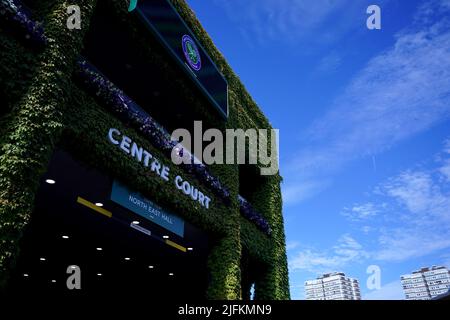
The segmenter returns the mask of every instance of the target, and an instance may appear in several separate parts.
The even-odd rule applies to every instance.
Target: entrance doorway
[[[43,178],[36,198],[35,209],[28,227],[21,241],[19,258],[11,281],[10,292],[31,292],[80,295],[96,293],[117,294],[137,294],[156,299],[203,299],[208,284],[207,258],[209,250],[209,241],[206,233],[184,221],[184,235],[180,236],[111,201],[111,190],[114,179],[73,159],[69,154],[63,151],[57,151],[53,156],[47,172]],[[68,290],[67,280],[71,275],[67,270],[72,266],[79,266],[81,289]]]

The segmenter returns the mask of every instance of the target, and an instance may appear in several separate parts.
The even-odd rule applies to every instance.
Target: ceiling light
[[[56,283],[56,280],[53,280],[50,282],[55,283]]]
[[[127,261],[129,261],[131,259],[128,257],[123,258]]]
[[[96,249],[97,251],[101,251],[104,250],[100,247],[97,247]]]
[[[97,273],[97,276],[102,276],[102,274],[101,273]]]
[[[192,247],[188,247],[187,250],[189,251],[193,251],[193,248]]]
[[[98,202],[96,203],[94,204],[99,207],[103,207],[103,203]]]
[[[173,273],[169,273],[169,276],[173,276],[174,274]]]
[[[23,274],[24,277],[28,277],[29,275],[26,273]]]
[[[40,261],[46,261],[46,260],[43,256],[42,258],[41,256]]]
[[[51,179],[47,179],[45,182],[49,184],[55,184],[56,182],[56,181]]]
[[[169,236],[165,235],[162,237],[165,239],[169,239]]]
[[[133,221],[132,224],[137,225],[141,224],[140,223],[139,221]]]
[[[147,268],[151,269],[154,269],[154,266],[151,265]]]
[[[69,236],[65,235],[63,235],[62,238],[65,239],[69,239]]]

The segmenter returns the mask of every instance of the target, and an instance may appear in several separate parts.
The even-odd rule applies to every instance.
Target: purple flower
[[[44,34],[44,31],[40,24],[40,23],[34,21],[29,18],[28,14],[19,0],[0,0],[0,13],[5,19],[8,22],[19,31],[24,34],[25,38],[29,39],[37,44],[43,45],[47,44],[47,39]]]

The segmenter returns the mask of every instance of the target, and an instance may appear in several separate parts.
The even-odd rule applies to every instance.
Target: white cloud
[[[443,152],[449,155],[450,155],[450,139],[447,139],[444,143],[444,147]]]
[[[341,213],[344,216],[353,221],[357,221],[366,220],[372,218],[376,216],[380,213],[382,209],[386,207],[385,203],[378,205],[371,202],[361,204],[355,204],[350,208],[345,207]]]
[[[422,228],[418,227],[408,227],[396,228],[382,233],[379,238],[379,248],[373,254],[375,259],[384,261],[395,262],[399,262],[414,258],[425,256],[429,255],[440,250],[446,249],[450,247],[450,232],[447,226],[447,230],[441,230],[436,224],[435,228],[431,227]]]
[[[412,226],[419,227],[425,230],[428,226],[435,227],[439,223],[446,225],[450,223],[450,217],[449,213],[450,207],[450,195],[443,191],[447,184],[444,179],[440,179],[439,175],[434,174],[429,170],[425,170],[413,171],[409,170],[402,173],[396,177],[392,178],[385,184],[381,186],[381,190],[388,196],[399,204],[402,209],[406,209],[407,214],[402,217],[404,222]]]
[[[366,234],[369,234],[373,229],[372,227],[366,225],[365,227],[364,225],[361,229],[362,232]]]
[[[436,161],[428,165],[426,169],[421,166],[414,169],[408,169],[391,178],[377,186],[371,196],[378,197],[379,206],[374,201],[361,205],[355,205],[350,208],[344,208],[343,215],[352,222],[361,223],[360,229],[365,233],[371,232],[371,237],[378,240],[375,247],[369,251],[370,257],[377,260],[398,262],[428,255],[450,248],[450,194],[449,190],[450,186],[449,180],[443,178],[443,174],[440,169],[440,164],[444,156],[449,156],[446,142]],[[367,226],[368,218],[375,216],[378,218],[371,220],[371,226]]]
[[[283,169],[283,175],[287,177],[287,186],[283,192],[287,204],[296,204],[324,190],[328,185],[316,188],[317,181],[327,180],[330,185],[331,176],[353,160],[378,154],[401,142],[429,129],[442,122],[450,120],[450,54],[450,18],[442,18],[439,22],[423,25],[424,18],[421,24],[404,30],[397,35],[395,44],[389,49],[370,60],[364,69],[357,74],[344,91],[337,99],[329,112],[314,122],[302,139],[308,146],[301,149]],[[448,173],[449,168],[443,165],[442,172]]]
[[[420,166],[403,171],[375,187],[373,192],[365,195],[373,200],[365,203],[356,203],[343,209],[341,214],[354,224],[360,235],[367,236],[370,232],[370,249],[361,247],[354,238],[345,236],[341,239],[341,244],[333,248],[333,252],[325,251],[303,250],[292,260],[296,268],[312,271],[319,266],[321,270],[332,271],[333,267],[346,266],[345,261],[355,261],[370,257],[375,260],[391,262],[399,262],[411,259],[430,255],[450,248],[450,181],[444,178],[444,174],[441,169],[441,163],[449,156],[448,143],[447,139],[440,153],[435,157],[433,162],[426,161],[427,166],[422,162]],[[343,239],[347,246],[342,245]]]
[[[286,244],[286,250],[289,251],[293,250],[299,247],[300,245],[300,243],[295,241],[291,241]]]
[[[363,301],[364,300],[404,300],[405,298],[404,291],[403,293],[402,285],[400,280],[399,280],[387,284],[382,286],[379,290],[375,290],[368,293],[362,296]]]
[[[335,71],[339,68],[342,63],[342,58],[336,51],[330,53],[321,59],[319,63],[316,71],[320,73],[331,73]]]
[[[297,181],[286,184],[282,184],[283,203],[286,205],[294,205],[301,202],[306,200],[314,196],[322,191],[327,188],[330,184],[330,182],[326,180],[320,181],[313,181],[309,180],[297,179]]]
[[[301,39],[308,39],[312,42],[321,42],[333,40],[341,36],[358,22],[350,18],[359,6],[352,1],[348,0],[335,1],[323,0],[308,1],[300,0],[289,0],[281,5],[279,0],[235,0],[231,1],[227,0],[215,0],[215,3],[225,9],[228,16],[239,28],[245,38],[256,42],[261,45],[267,44],[267,41],[278,41],[290,43],[295,43]],[[337,13],[343,10],[347,13],[346,19],[337,17]],[[330,18],[334,18],[331,23],[328,23]]]
[[[439,170],[445,177],[449,182],[450,180],[450,160],[446,160],[442,167],[439,168]]]
[[[450,22],[448,18],[442,18],[439,22],[429,25],[421,25],[404,30],[396,36],[395,44],[389,49],[370,60],[364,69],[360,71],[336,100],[330,111],[312,125],[301,140],[307,142],[308,147],[302,149],[285,169],[284,174],[301,176],[320,177],[334,173],[352,160],[381,153],[394,145],[428,129],[442,122],[450,119],[450,55]]]
[[[438,169],[443,176],[448,180],[446,181],[450,181],[450,139],[448,139],[444,142],[444,146],[441,156],[440,154],[437,158],[442,164],[440,168]]]
[[[430,23],[431,19],[430,17],[431,17],[435,14],[440,14],[445,13],[450,10],[450,0],[427,0],[429,1],[425,1],[419,6],[417,15],[415,16],[416,23]]]
[[[427,170],[418,170],[414,171],[410,170],[406,171],[391,179],[386,183],[381,186],[381,191],[388,196],[395,200],[399,204],[407,209],[409,221],[421,226],[439,221],[441,223],[446,222],[450,222],[450,217],[449,213],[450,207],[450,195],[444,191],[448,185],[446,181],[441,178],[439,171],[433,174],[433,169]]]
[[[421,19],[422,25],[409,28],[398,34],[394,46],[372,59],[350,84],[345,91],[336,101],[331,111],[322,118],[316,121],[309,131],[310,146],[291,158],[295,159],[283,173],[292,185],[297,181],[321,181],[326,177],[330,182],[330,176],[355,159],[380,153],[399,143],[450,119],[450,15],[435,23]],[[446,164],[450,153],[450,142],[447,141],[438,162],[427,168],[418,167],[403,171],[378,186],[377,191],[369,196],[383,198],[360,204],[354,204],[342,211],[351,219],[365,223],[357,229],[370,234],[373,247],[364,248],[357,242],[347,241],[348,247],[339,245],[327,250],[309,248],[298,251],[289,258],[290,269],[318,273],[341,270],[351,264],[370,258],[386,262],[399,262],[414,258],[427,256],[450,248],[450,196]],[[288,203],[296,198],[296,190],[302,196],[305,190],[292,188],[288,192]],[[376,222],[368,225],[367,218],[377,216]],[[375,203],[388,204],[383,207]]]
[[[442,262],[438,264],[441,265],[445,266],[450,269],[450,254],[448,253],[446,253],[441,256],[441,260]]]
[[[347,87],[345,91],[336,101],[331,111],[312,125],[308,132],[308,146],[295,155],[290,166],[284,168],[283,174],[291,185],[297,181],[321,181],[325,179],[331,182],[331,176],[353,160],[381,153],[397,144],[450,119],[450,24],[450,15],[440,15],[441,21],[433,23],[425,19],[420,20],[421,25],[406,29],[397,35],[394,46],[372,59]],[[353,221],[362,223],[358,227],[358,232],[370,233],[370,244],[350,236],[355,242],[347,241],[348,247],[340,245],[324,250],[308,248],[293,253],[289,258],[290,271],[305,271],[317,274],[334,271],[341,271],[357,263],[364,263],[368,258],[384,262],[402,262],[410,259],[440,254],[450,248],[450,187],[447,168],[450,151],[450,141],[448,139],[437,162],[426,168],[419,166],[399,173],[378,186],[376,192],[371,193],[369,202],[352,204],[341,212]],[[379,291],[369,293],[364,299],[403,299],[404,295],[398,281],[386,285]],[[296,196],[296,189],[289,189],[288,205]]]
[[[322,274],[322,273],[338,271],[351,263],[355,263],[367,257],[367,254],[361,244],[358,243],[354,238],[347,234],[344,234],[338,241],[336,245],[332,247],[332,249],[325,251],[320,251],[308,248],[296,252],[289,261],[289,267],[291,271],[308,271],[317,274]]]

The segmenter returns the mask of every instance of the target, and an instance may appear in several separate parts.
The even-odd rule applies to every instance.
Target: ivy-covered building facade
[[[194,121],[202,121],[203,129],[272,129],[270,124],[206,33],[184,0],[140,0],[135,10],[130,10],[128,0],[78,0],[73,2],[60,0],[0,0],[0,287],[2,291],[16,293],[24,290],[50,293],[117,292],[133,294],[149,287],[148,295],[157,298],[165,297],[233,300],[237,299],[282,300],[290,298],[279,175],[261,176],[259,164],[174,164],[171,158],[174,146],[169,133],[180,127],[194,132]],[[81,11],[81,25],[69,27],[73,4]],[[144,6],[161,5],[157,9]]]

